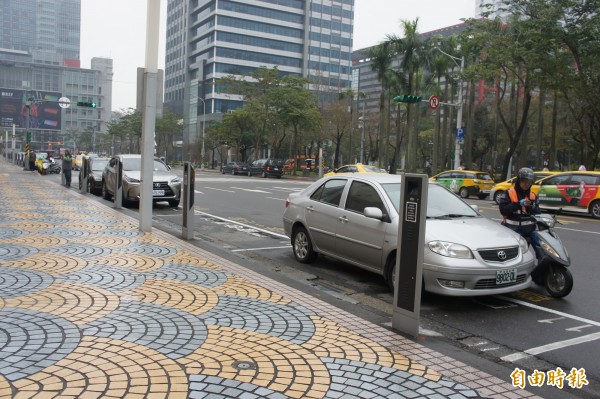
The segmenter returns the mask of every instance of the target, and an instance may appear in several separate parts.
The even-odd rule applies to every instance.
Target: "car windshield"
[[[125,158],[124,161],[123,170],[128,171],[141,171],[141,158]],[[154,159],[153,171],[168,171],[168,169],[164,163],[159,160]]]
[[[436,184],[429,184],[428,189],[427,218],[474,217],[478,216],[477,212],[454,194],[449,191],[445,188]],[[397,212],[399,211],[400,197],[400,183],[390,183],[381,185],[394,206]]]
[[[95,171],[103,171],[108,162],[108,158],[107,160],[97,160],[93,161],[92,166],[92,170]]]

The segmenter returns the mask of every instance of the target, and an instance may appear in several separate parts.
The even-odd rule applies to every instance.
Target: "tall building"
[[[203,122],[221,118],[223,114],[244,106],[242,96],[230,93],[222,93],[214,82],[220,78],[230,75],[249,76],[259,67],[271,68],[277,66],[281,73],[305,77],[310,80],[310,88],[322,97],[329,93],[341,91],[350,87],[352,63],[352,46],[354,11],[354,0],[169,0],[167,8],[167,24],[165,62],[165,104],[173,111],[184,115],[184,140],[188,145],[200,139]]]
[[[107,132],[107,123],[111,120],[113,59],[101,58],[92,58],[90,69],[80,69],[81,0],[0,0],[0,129],[9,130],[14,123],[21,134],[26,129],[26,102],[33,100],[29,120],[33,149],[48,148],[51,144],[62,145],[65,138],[85,134]],[[97,108],[76,107],[78,101],[96,102]],[[60,107],[57,101],[62,97],[66,97],[72,102],[69,108]],[[77,147],[76,140],[72,137],[70,148]]]
[[[481,18],[484,12],[490,12],[488,18],[491,19],[498,17],[503,20],[506,20],[511,14],[509,10],[505,9],[507,7],[502,0],[475,0],[475,18]]]

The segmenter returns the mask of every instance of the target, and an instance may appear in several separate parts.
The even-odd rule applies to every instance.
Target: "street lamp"
[[[203,115],[202,124],[201,153],[201,167],[203,166],[205,151],[205,133],[206,113],[205,100],[199,97],[195,98],[203,103]]]
[[[464,135],[459,134],[459,132],[462,132],[462,123],[463,101],[463,89],[462,74],[464,70],[464,64],[465,60],[463,55],[461,58],[449,54],[445,52],[438,47],[435,47],[438,51],[447,56],[451,58],[457,66],[460,66],[460,71],[461,78],[459,82],[458,104],[457,117],[456,131],[455,150],[454,168],[455,170],[459,169],[461,164],[460,161],[461,141],[464,140]],[[457,60],[461,60],[460,65],[457,62]]]

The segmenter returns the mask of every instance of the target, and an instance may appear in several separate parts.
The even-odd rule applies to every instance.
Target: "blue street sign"
[[[460,128],[457,128],[456,131],[456,136],[457,140],[462,143],[464,140],[464,129]]]

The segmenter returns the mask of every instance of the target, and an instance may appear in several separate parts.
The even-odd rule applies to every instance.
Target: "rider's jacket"
[[[535,229],[535,222],[530,219],[530,214],[540,214],[538,199],[536,195],[532,191],[523,192],[513,187],[507,191],[505,196],[499,200],[499,209],[504,218],[503,224],[514,229],[531,230]],[[524,198],[528,199],[532,205],[526,207],[519,204],[519,201]]]

